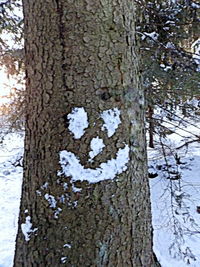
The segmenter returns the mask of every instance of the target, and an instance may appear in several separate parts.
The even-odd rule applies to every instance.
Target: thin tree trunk
[[[134,16],[134,1],[122,0],[82,0],[78,1],[66,0],[24,0],[26,68],[27,76],[27,108],[23,187],[14,267],[47,266],[135,266],[155,266],[152,247],[151,213],[146,158],[144,123],[144,101],[138,73],[138,53],[135,41]],[[92,152],[91,140],[101,139],[104,145],[102,151]],[[78,122],[78,130],[73,130],[73,115],[82,112],[82,120]],[[79,158],[78,168],[71,170],[70,159]],[[107,129],[105,116],[112,118]],[[88,116],[88,121],[81,133],[80,128]],[[101,173],[107,168],[103,175],[96,175],[97,171]],[[129,155],[123,154],[126,149]],[[64,172],[59,175],[59,170]]]
[[[149,146],[150,148],[154,148],[154,120],[153,116],[154,112],[153,107],[149,105],[148,107],[148,111],[149,127]]]

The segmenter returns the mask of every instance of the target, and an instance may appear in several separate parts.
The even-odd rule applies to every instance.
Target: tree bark
[[[82,0],[78,1],[66,0],[23,0],[25,32],[25,47],[26,67],[27,107],[23,186],[14,264],[15,267],[48,266],[135,266],[156,266],[152,248],[151,213],[146,158],[144,123],[144,98],[139,79],[137,45],[135,41],[135,10],[134,1],[122,0]],[[81,167],[90,171],[88,175],[100,168],[102,163],[108,164],[108,174],[111,168],[119,168],[119,166],[109,166],[108,162],[116,160],[119,154],[125,147],[129,149],[129,157],[123,169],[118,172],[114,169],[115,177],[105,174],[103,179],[96,182],[88,180],[80,171],[76,180],[73,175],[59,174],[58,171],[62,171],[60,152],[66,151],[80,160]],[[79,135],[70,128],[70,118],[76,110],[83,110],[88,117],[89,124],[84,133]],[[115,112],[114,121],[119,111],[119,124],[113,129],[105,129],[104,111]],[[105,147],[91,160],[91,140],[102,139]],[[71,164],[67,162],[66,169]]]

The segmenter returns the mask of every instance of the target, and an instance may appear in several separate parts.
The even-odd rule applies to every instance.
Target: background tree
[[[144,122],[144,96],[140,84],[138,66],[137,45],[135,41],[135,5],[133,1],[99,1],[82,0],[75,3],[70,0],[48,1],[37,0],[33,1],[23,0],[24,12],[25,59],[26,71],[27,101],[26,129],[24,167],[24,175],[18,232],[16,245],[15,266],[59,266],[63,264],[70,266],[155,266],[156,261],[153,255],[152,245],[151,214],[147,173]]]
[[[199,116],[200,104],[199,100],[200,88],[200,77],[199,72],[200,68],[200,48],[199,44],[200,14],[200,5],[199,1],[173,0],[142,1],[138,1],[138,18],[137,27],[138,37],[141,43],[141,50],[143,62],[142,70],[144,78],[144,85],[146,93],[147,113],[147,122],[146,126],[149,134],[148,143],[149,147],[154,148],[153,152],[156,155],[153,160],[149,156],[149,177],[153,178],[157,177],[155,183],[159,181],[160,185],[165,184],[165,189],[157,199],[161,203],[167,199],[170,200],[170,206],[166,209],[168,214],[169,229],[173,229],[170,245],[166,245],[166,255],[168,252],[173,258],[180,259],[188,264],[191,264],[196,261],[196,256],[192,248],[187,240],[187,236],[194,236],[193,225],[199,230],[198,220],[194,220],[192,211],[187,204],[187,196],[185,182],[185,173],[187,173],[188,155],[188,146],[195,142],[199,142],[200,138],[199,131]],[[181,222],[192,222],[187,227]],[[164,230],[167,231],[163,224],[164,220],[160,225]],[[192,180],[188,179],[189,183],[193,186]],[[177,143],[181,140],[181,146]],[[182,245],[184,242],[186,250]],[[189,129],[193,128],[192,133]]]
[[[193,49],[193,43],[198,40],[199,36],[200,22],[200,4],[194,1],[181,0],[171,1],[144,1],[136,1],[138,4],[138,13],[137,30],[138,36],[141,42],[141,50],[143,62],[141,69],[143,72],[146,95],[147,107],[148,107],[147,118],[149,122],[149,146],[154,147],[154,138],[155,133],[159,135],[165,136],[168,131],[163,125],[163,120],[172,120],[177,110],[182,110],[183,115],[192,118],[194,114],[190,111],[197,109],[191,100],[199,98],[200,89],[199,84],[199,66],[200,61],[195,58],[200,58],[198,50]],[[158,109],[162,111],[161,116],[154,116],[154,109]],[[177,120],[177,115],[175,119]]]
[[[0,6],[1,13],[0,14],[0,65],[4,65],[7,69],[7,73],[13,75],[11,74],[16,74],[17,70],[16,66],[13,62],[18,62],[19,65],[23,58],[22,47],[23,27],[23,20],[21,16],[21,9],[22,11],[21,1],[17,0],[4,0],[6,1],[1,1]]]
[[[7,133],[18,130],[22,131],[24,124],[24,110],[25,106],[24,99],[24,66],[23,61],[24,61],[22,40],[23,34],[23,27],[22,8],[21,1],[15,0],[8,0],[4,1],[1,1],[0,6],[0,66],[0,70],[5,70],[9,78],[15,79],[17,84],[14,88],[10,88],[10,94],[5,97],[10,100],[5,103],[0,105],[0,114],[1,118],[0,127],[0,142],[2,141]],[[0,88],[1,91],[4,88]]]

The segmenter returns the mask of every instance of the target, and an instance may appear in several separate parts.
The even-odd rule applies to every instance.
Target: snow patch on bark
[[[76,192],[81,192],[82,190],[82,188],[79,188],[77,187],[73,184],[72,183],[72,188],[73,192],[78,193]]]
[[[46,193],[44,196],[47,201],[49,202],[49,206],[52,208],[56,208],[57,202],[54,197],[55,196],[50,195]]]
[[[111,137],[115,132],[121,122],[120,117],[120,110],[117,108],[112,109],[106,110],[102,112],[101,117],[104,121],[104,123],[102,127],[102,130],[107,130],[108,137]]]
[[[58,216],[62,211],[62,209],[61,208],[57,208],[57,209],[54,214],[54,218],[57,219],[60,217]]]
[[[61,257],[61,263],[66,263],[67,261],[67,257],[65,256],[63,257]]]
[[[88,119],[87,114],[83,107],[79,108],[75,107],[70,114],[67,115],[67,117],[69,121],[69,125],[68,129],[74,134],[74,138],[77,139],[79,139],[84,135],[85,131],[84,131],[88,126]]]
[[[26,222],[21,224],[21,228],[23,235],[24,233],[25,241],[29,241],[30,239],[30,234],[33,233],[39,229],[37,228],[32,229],[31,217],[29,216],[26,217]]]
[[[71,248],[71,245],[67,243],[62,246],[65,248]]]
[[[41,187],[41,189],[47,189],[49,185],[48,181],[47,183],[46,181]]]
[[[68,177],[72,177],[72,181],[87,181],[91,183],[94,183],[99,182],[103,180],[113,179],[119,174],[127,170],[127,164],[129,160],[129,148],[127,144],[123,149],[119,149],[118,151],[115,159],[108,160],[107,162],[103,163],[101,163],[99,168],[94,169],[86,168],[82,165],[81,165],[80,161],[76,156],[75,154],[66,150],[61,151],[60,154],[60,162],[62,169],[62,171],[58,172],[58,176],[63,174]]]
[[[103,149],[105,146],[103,142],[103,140],[98,137],[94,138],[91,141],[91,142],[90,146],[92,150],[89,152],[90,160],[88,161],[92,161],[92,159],[100,153],[101,153]]]

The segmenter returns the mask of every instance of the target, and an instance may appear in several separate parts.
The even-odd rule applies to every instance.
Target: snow
[[[170,24],[175,25],[177,23],[175,21],[169,20],[164,23],[166,24]]]
[[[150,179],[151,195],[154,235],[154,250],[160,262],[162,267],[184,267],[188,266],[195,267],[200,267],[200,252],[199,248],[200,236],[200,215],[197,211],[197,207],[200,206],[200,183],[199,179],[200,171],[200,144],[197,142],[192,143],[188,146],[184,146],[180,149],[175,150],[174,148],[182,146],[186,141],[193,140],[195,135],[199,136],[200,128],[200,121],[193,124],[191,121],[189,126],[185,125],[182,129],[178,129],[166,139],[162,139],[165,149],[166,155],[166,159],[164,159],[158,144],[156,149],[148,149],[149,163],[151,167],[149,171],[154,174],[158,174],[156,178]],[[177,164],[177,157],[179,159]],[[166,160],[168,165],[166,165]]]
[[[18,134],[10,134],[5,137],[4,142],[0,144],[0,267],[10,267],[13,265],[13,261],[15,245],[15,240],[17,231],[18,223],[18,217],[21,192],[22,176],[22,168],[18,166],[19,167],[15,167],[11,164],[22,155],[23,151],[23,137]]]
[[[158,176],[150,180],[154,234],[154,250],[160,262],[162,267],[200,267],[200,252],[199,248],[200,238],[200,214],[196,211],[200,204],[200,183],[199,179],[200,173],[200,143],[195,142],[181,148],[176,151],[173,147],[180,147],[187,141],[194,139],[200,135],[200,122],[190,122],[189,126],[185,125],[182,129],[176,128],[175,133],[170,134],[168,140],[162,139],[166,149],[167,160],[169,165],[167,170],[166,162],[162,155],[162,150],[160,146],[156,144],[156,149],[148,149],[150,172]],[[19,204],[21,192],[22,168],[14,166],[15,161],[23,154],[23,137],[16,133],[8,134],[0,146],[0,267],[12,267],[14,254],[19,208]],[[66,150],[60,152],[60,162],[62,169],[62,174],[72,177],[72,187],[74,192],[79,192],[82,188],[77,188],[73,183],[78,180],[85,180],[92,183],[107,179],[114,179],[116,175],[126,170],[129,159],[129,146],[125,144],[123,149],[118,150],[115,157],[103,163],[96,169],[86,169],[80,162],[76,155]],[[31,218],[27,209],[25,212],[26,217],[25,222],[21,224],[25,240],[28,242],[32,235],[37,229],[32,226]],[[57,206],[58,200],[51,193],[45,195],[45,199],[49,202],[49,207],[55,209],[54,216],[55,219],[59,218],[62,209]],[[97,145],[91,146],[92,155],[95,155],[95,151],[101,153]],[[67,257],[62,254],[60,258],[64,265],[67,261]],[[63,245],[66,250],[71,248],[70,242]],[[49,189],[48,183],[44,183],[41,189]],[[173,180],[177,175],[179,172],[181,179]],[[176,164],[176,157],[180,157],[180,163]],[[173,128],[174,127],[166,122],[165,126]],[[101,144],[98,140],[96,144]],[[67,184],[63,187],[67,189]]]
[[[61,263],[66,263],[67,259],[67,257],[65,256],[61,258]]]
[[[159,34],[154,31],[154,32],[149,33],[147,32],[143,32],[142,35],[141,39],[143,40],[147,38],[148,37],[153,40],[156,41],[157,41]]]
[[[23,222],[21,225],[22,234],[23,232],[26,241],[29,241],[30,239],[30,235],[38,230],[37,228],[33,229],[32,228],[31,217],[29,216],[27,216],[24,224]]]
[[[196,9],[199,9],[200,8],[200,4],[195,3],[191,3],[191,6]]]
[[[73,134],[75,139],[79,139],[83,136],[85,132],[84,130],[89,126],[87,113],[83,107],[77,108],[79,107],[74,107],[76,108],[73,108],[72,112],[67,115],[67,119],[69,120],[69,129]],[[115,132],[121,122],[120,117],[120,111],[117,107],[112,109],[106,110],[102,112],[101,117],[103,119],[104,123],[102,127],[102,130],[107,130],[108,137],[111,137]],[[92,141],[91,146],[92,149],[98,145],[101,146],[103,145],[101,141],[96,138]],[[92,155],[92,153],[91,152],[92,157],[96,157]],[[94,152],[94,154],[96,153],[98,152]]]
[[[61,208],[57,208],[57,209],[54,213],[54,218],[57,219],[60,217],[58,216],[62,211],[62,209]]]
[[[123,149],[119,149],[116,155],[115,159],[108,160],[107,162],[103,163],[101,163],[99,168],[94,169],[86,168],[82,165],[81,165],[80,161],[76,156],[75,154],[66,150],[61,151],[60,154],[60,162],[62,169],[63,170],[57,174],[61,175],[64,174],[65,176],[73,178],[72,179],[72,181],[87,181],[90,183],[96,183],[102,181],[102,180],[113,179],[115,178],[117,174],[121,174],[122,172],[126,171],[127,167],[127,164],[129,160],[129,148],[127,144]]]
[[[200,71],[200,38],[198,39],[193,43],[191,47],[193,51],[194,55],[193,53],[193,58],[195,62],[197,65],[197,71]]]
[[[164,69],[163,70],[167,72],[168,70],[172,70],[172,67],[170,66],[168,66],[164,64],[160,64],[160,67]]]
[[[41,187],[41,189],[47,189],[49,184],[47,183],[49,182],[45,182]]]
[[[95,137],[97,138],[93,138],[91,141],[91,144],[90,145],[92,150],[89,152],[90,160],[90,161],[96,156],[100,153],[101,153],[103,149],[105,146],[103,142],[103,140],[98,137]]]
[[[68,189],[68,184],[67,183],[63,183],[63,189],[66,190]]]
[[[66,245],[65,243],[63,247],[67,248],[71,248],[71,245],[66,243]]]
[[[102,127],[102,130],[107,130],[108,137],[111,137],[115,132],[121,122],[120,117],[120,110],[117,108],[112,109],[106,110],[102,112],[101,117],[104,121],[104,123]]]
[[[45,198],[49,203],[49,207],[54,208],[56,208],[57,202],[55,199],[55,197],[46,193],[44,196]]]
[[[81,192],[82,190],[82,188],[77,188],[79,187],[74,186],[74,184],[72,184],[72,188],[73,192],[78,193],[76,192]]]
[[[68,127],[70,131],[74,134],[74,138],[77,139],[79,139],[84,135],[85,131],[84,131],[88,126],[88,119],[87,114],[83,107],[77,108],[79,107],[74,107],[76,108],[73,108],[72,112],[67,115],[67,117],[69,121],[69,127]]]

